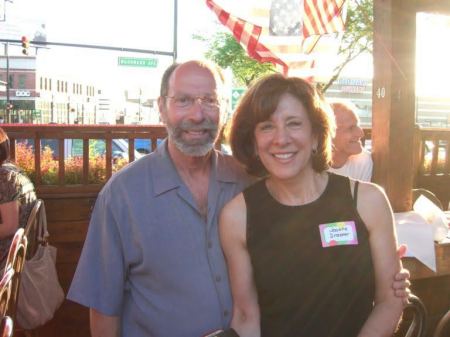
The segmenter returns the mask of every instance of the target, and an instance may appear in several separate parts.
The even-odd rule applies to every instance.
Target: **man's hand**
[[[400,272],[395,275],[394,280],[392,287],[394,290],[395,296],[403,298],[404,305],[408,304],[408,298],[411,292],[409,288],[411,284],[409,280],[410,278],[410,274],[408,270],[403,268]],[[406,254],[407,246],[403,244],[398,247],[397,253],[400,259]]]

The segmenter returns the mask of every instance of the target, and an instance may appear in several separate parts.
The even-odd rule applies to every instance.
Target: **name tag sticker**
[[[341,221],[343,222],[328,223],[319,225],[322,247],[331,247],[339,245],[358,245],[357,233],[354,221]]]

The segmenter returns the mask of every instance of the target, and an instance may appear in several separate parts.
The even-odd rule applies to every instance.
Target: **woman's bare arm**
[[[395,276],[401,269],[401,263],[397,253],[397,242],[394,227],[394,223],[392,210],[385,194],[381,188],[375,184],[365,183],[360,183],[358,198],[358,210],[369,231],[369,239],[375,274],[375,297],[374,308],[362,328],[358,336],[361,337],[372,337],[392,336],[397,326],[402,313],[403,307],[402,298],[396,297],[392,285]]]

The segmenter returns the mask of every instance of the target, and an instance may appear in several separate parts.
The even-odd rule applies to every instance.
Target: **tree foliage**
[[[274,66],[270,63],[260,63],[253,59],[247,56],[246,52],[242,47],[235,39],[232,34],[224,32],[219,32],[214,34],[210,40],[208,40],[198,35],[194,38],[205,41],[208,41],[208,50],[205,55],[206,58],[214,62],[223,68],[231,68],[237,85],[243,85],[248,87],[252,81],[266,74],[275,72]]]
[[[339,47],[338,54],[342,59],[342,62],[338,64],[334,70],[331,79],[321,88],[324,93],[340,75],[342,71],[349,63],[362,54],[368,53],[373,54],[373,0],[361,0],[349,1],[348,2],[346,23],[345,24],[345,30]]]

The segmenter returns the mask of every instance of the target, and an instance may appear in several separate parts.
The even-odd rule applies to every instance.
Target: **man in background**
[[[336,133],[333,139],[333,145],[332,162],[329,171],[338,174],[350,177],[357,180],[370,181],[372,176],[373,163],[370,152],[363,147],[361,140],[364,136],[364,132],[359,124],[359,118],[356,113],[356,109],[351,103],[343,102],[332,102],[331,106],[334,112],[336,123]]]

